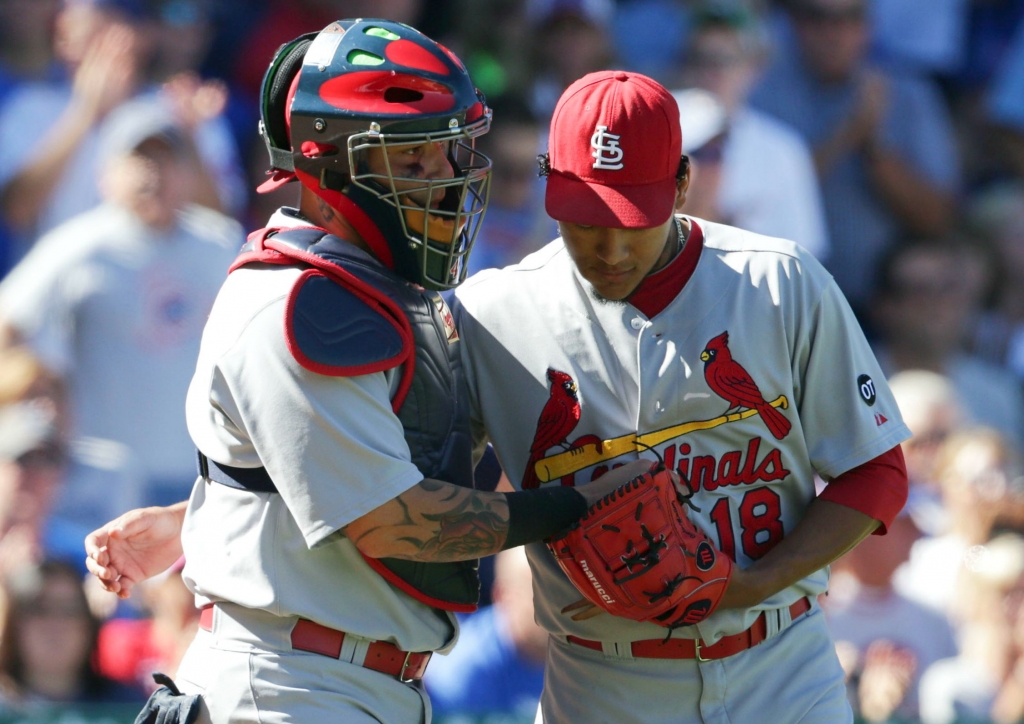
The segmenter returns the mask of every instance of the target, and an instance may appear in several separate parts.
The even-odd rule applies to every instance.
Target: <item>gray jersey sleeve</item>
[[[332,533],[420,482],[423,476],[413,464],[400,422],[391,407],[388,381],[384,373],[347,377],[323,376],[301,367],[286,347],[283,322],[284,306],[283,298],[256,313],[236,342],[219,358],[210,373],[209,408],[231,420],[269,472],[309,547],[314,547]],[[215,435],[217,426],[201,423],[189,426],[201,449],[212,454],[219,444],[214,439],[209,447],[203,445],[204,434]]]
[[[889,450],[910,436],[880,368],[851,309],[834,281],[829,281],[818,300],[798,328],[793,356],[793,373],[798,406],[811,463],[815,470],[828,480]]]

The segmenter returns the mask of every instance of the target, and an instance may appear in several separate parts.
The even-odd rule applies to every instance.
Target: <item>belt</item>
[[[404,682],[418,681],[423,677],[433,652],[407,652],[390,643],[381,641],[373,641],[368,646],[364,660],[360,665],[369,669],[392,676]],[[290,636],[293,649],[317,654],[336,659],[340,658],[345,632],[329,628],[306,619],[299,619],[293,628]],[[207,631],[213,631],[213,605],[207,605],[201,609],[199,627]]]
[[[767,627],[766,614],[762,612],[751,627],[741,633],[724,637],[713,645],[707,645],[698,639],[654,639],[631,642],[632,656],[637,658],[684,659],[696,659],[700,661],[717,660],[731,656],[762,643],[767,638]],[[790,619],[794,620],[810,610],[812,606],[810,599],[805,597],[800,599],[789,607]],[[598,651],[603,651],[602,642],[583,639],[569,634],[566,639],[571,643]]]

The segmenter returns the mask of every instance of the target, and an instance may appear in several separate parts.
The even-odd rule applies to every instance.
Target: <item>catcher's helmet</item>
[[[280,47],[266,73],[262,84],[260,132],[268,149],[273,175],[260,189],[274,188],[295,178],[343,214],[383,262],[407,279],[433,289],[453,288],[465,278],[468,257],[488,202],[491,162],[475,149],[475,138],[489,130],[491,114],[482,95],[475,89],[463,64],[447,49],[407,25],[379,18],[336,21],[320,32],[305,35]],[[454,178],[407,178],[393,175],[387,152],[389,147],[444,143]],[[384,171],[371,172],[367,156],[375,150],[382,153]],[[428,209],[413,199],[443,199]]]

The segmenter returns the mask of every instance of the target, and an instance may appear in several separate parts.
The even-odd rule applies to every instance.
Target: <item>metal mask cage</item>
[[[489,130],[490,112],[481,119],[467,126],[456,126],[442,131],[407,133],[383,133],[372,124],[370,130],[352,134],[347,141],[349,166],[353,184],[373,194],[396,209],[403,233],[411,248],[419,253],[422,277],[438,288],[452,288],[464,280],[468,270],[468,258],[480,229],[489,198],[492,163],[488,156],[475,149],[475,139]],[[455,177],[430,179],[395,176],[388,154],[389,147],[419,145],[427,143],[444,143]],[[371,173],[365,158],[371,149],[380,149],[383,157],[385,173]],[[442,197],[441,205],[427,208],[412,198],[415,194],[431,200]]]

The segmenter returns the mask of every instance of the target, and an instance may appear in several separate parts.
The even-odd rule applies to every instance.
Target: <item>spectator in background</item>
[[[36,81],[58,81],[62,71],[54,56],[53,39],[55,20],[61,5],[61,0],[0,0],[0,108],[7,100],[8,96],[25,83]],[[17,255],[16,238],[3,215],[0,211],[0,277],[6,274]]]
[[[716,216],[709,218],[762,234],[794,240],[820,259],[825,259],[828,251],[828,235],[821,195],[810,149],[795,129],[748,105],[748,97],[766,58],[766,32],[757,16],[740,0],[719,0],[698,4],[692,11],[692,25],[681,75],[683,83],[711,91],[724,106],[729,127],[721,143],[722,164]],[[691,149],[684,123],[683,144]],[[683,113],[689,113],[687,104],[679,104]],[[699,183],[692,191],[700,192]]]
[[[614,15],[609,27],[616,53],[624,67],[651,77],[670,88],[677,86],[674,75],[679,65],[685,46],[679,42],[679,38],[685,38],[691,21],[689,3],[682,3],[675,0],[632,0],[614,3]]]
[[[22,566],[38,563],[43,559],[48,527],[50,533],[62,540],[67,537],[56,522],[47,520],[66,472],[68,459],[67,450],[55,423],[53,410],[30,402],[21,402],[0,407],[0,581]],[[78,552],[80,540],[75,549],[61,551],[69,554]]]
[[[280,45],[314,29],[320,29],[337,20],[339,16],[350,17],[384,18],[420,27],[418,20],[423,0],[345,0],[344,4],[335,0],[268,0],[267,2],[253,3],[250,12],[259,14],[255,23],[248,29],[243,42],[234,55],[236,61],[230,78],[234,86],[248,98],[258,99],[262,79],[266,69],[263,62],[251,62],[253,58],[271,58]]]
[[[494,116],[491,131],[478,140],[478,148],[492,159],[493,172],[486,220],[475,243],[470,263],[470,273],[493,267],[500,268],[519,261],[527,254],[546,244],[557,231],[556,224],[547,215],[544,208],[544,184],[538,173],[537,155],[542,151],[542,130],[526,103],[516,98],[501,97],[490,103]]]
[[[42,80],[52,77],[56,71],[52,49],[52,36],[54,22],[61,0],[0,0],[0,104],[6,99],[7,93],[20,83],[31,80]]]
[[[610,38],[598,15],[589,14],[585,3],[556,2],[548,12],[538,16],[532,52],[534,60],[530,105],[536,117],[547,123],[561,94],[571,83],[589,73],[613,66],[614,56]]]
[[[899,372],[889,378],[889,385],[905,423],[913,436],[902,445],[910,486],[910,504],[915,510],[914,521],[925,535],[939,535],[948,527],[947,512],[943,506],[941,490],[936,477],[937,454],[945,440],[964,424],[964,416],[954,388],[949,379],[937,373],[918,369],[912,369]]]
[[[866,0],[794,0],[787,4],[798,47],[777,47],[776,59],[752,95],[752,104],[793,126],[812,147],[822,191],[831,244],[827,265],[856,311],[862,312],[869,295],[872,273],[881,255],[902,233],[938,235],[948,227],[954,215],[959,171],[950,119],[937,89],[924,79],[872,65],[867,59],[870,40]]]
[[[67,70],[68,81],[27,83],[14,92],[0,111],[0,208],[15,237],[16,258],[22,256],[39,236],[67,220],[97,205],[101,197],[96,181],[98,169],[105,160],[99,145],[107,116],[122,103],[138,94],[158,96],[167,106],[165,112],[182,112],[182,121],[197,132],[197,152],[208,153],[210,168],[218,170],[232,150],[223,140],[231,137],[215,128],[224,121],[216,117],[223,105],[210,102],[210,95],[202,85],[180,85],[163,94],[150,85],[146,74],[153,56],[153,38],[158,37],[160,27],[153,22],[152,6],[142,0],[66,0],[57,20],[56,54]],[[195,177],[192,200],[220,210],[232,201],[231,190],[217,185],[219,171],[209,180],[205,164],[195,164],[204,173]]]
[[[988,122],[1000,130],[1009,170],[1020,180],[1024,181],[1024,22],[1018,22],[1018,29],[1002,62],[996,71],[984,102],[984,109]]]
[[[901,370],[922,369],[944,375],[951,380],[969,420],[998,429],[1017,445],[1023,440],[1021,391],[1019,383],[1011,372],[963,351],[971,325],[979,314],[981,298],[992,272],[988,259],[967,239],[954,235],[910,241],[888,250],[880,261],[875,294],[870,311],[878,338],[874,347],[879,362],[888,377]]]
[[[489,103],[505,95],[522,96],[529,91],[531,55],[523,50],[531,47],[534,41],[534,30],[530,15],[526,10],[528,0],[475,0],[472,4],[473,12],[454,12],[444,18],[450,24],[442,35],[443,42],[465,61],[473,81],[486,96]],[[422,27],[423,17],[419,23],[410,23],[415,27]],[[464,2],[461,7],[469,7]]]
[[[848,646],[846,655],[839,658],[847,669],[851,703],[867,721],[887,721],[894,712],[900,721],[912,721],[918,717],[919,700],[917,688],[922,673],[934,662],[957,655],[952,629],[945,616],[903,596],[893,589],[892,579],[897,568],[907,560],[912,546],[921,533],[906,507],[884,536],[869,536],[836,564],[843,570],[835,578],[823,607],[838,651]]]
[[[139,585],[137,592],[148,616],[138,619],[116,618],[103,624],[99,633],[95,661],[96,668],[100,674],[129,686],[149,690],[156,688],[151,674],[158,672],[174,677],[181,659],[198,629],[199,611],[195,606],[194,596],[186,587],[181,577],[184,561],[183,556],[167,571]]]
[[[1017,534],[1002,534],[974,550],[968,565],[962,568],[957,588],[961,621],[960,630],[961,652],[959,656],[937,662],[923,674],[920,687],[922,724],[968,724],[972,722],[991,722],[995,724],[1015,724],[1024,718],[1024,617],[1020,606],[1024,597],[1024,538]]]
[[[20,402],[28,402],[48,408],[53,414],[57,426],[62,432],[66,432],[68,422],[64,390],[59,377],[48,370],[27,346],[15,344],[13,339],[0,340],[0,407]]]
[[[117,491],[140,490],[141,483],[134,471],[127,470],[129,454],[126,448],[118,443],[91,438],[79,438],[69,442],[72,426],[62,379],[44,365],[28,346],[7,342],[0,346],[0,484],[14,497],[0,503],[0,563],[0,572],[26,560],[37,560],[42,555],[79,561],[82,539],[99,512],[112,507],[103,492],[116,496]],[[8,513],[17,524],[7,529]],[[73,489],[65,485],[68,478],[77,481]]]
[[[439,717],[458,714],[475,717],[501,713],[532,721],[537,708],[543,684],[548,635],[534,620],[531,571],[524,549],[520,547],[500,552],[495,559],[495,578],[492,590],[492,606],[462,618],[459,645],[446,656],[434,656],[424,681],[431,697],[434,713]]]
[[[194,368],[201,333],[217,290],[244,237],[237,223],[211,210],[186,204],[190,179],[188,138],[156,102],[139,99],[123,106],[110,118],[103,144],[105,163],[101,185],[107,202],[49,233],[0,286],[0,314],[10,329],[8,338],[24,341],[50,370],[61,376],[67,386],[73,433],[92,465],[72,469],[58,515],[89,529],[134,505],[180,500],[194,481],[194,449],[185,426],[183,400]],[[123,451],[102,457],[103,446]],[[130,488],[136,472],[143,482]]]
[[[202,185],[193,190],[191,200],[225,212],[237,218],[243,213],[248,196],[248,191],[237,144],[224,115],[228,97],[227,85],[221,80],[200,78],[198,71],[209,50],[213,37],[208,0],[150,0],[156,9],[153,56],[149,74],[151,83],[162,83],[161,96],[176,120],[192,135],[200,161],[208,173],[196,174],[196,182]]]
[[[0,634],[0,672],[2,708],[5,714],[38,715],[53,707],[87,704],[140,702],[144,699],[140,690],[124,686],[95,673],[90,663],[95,647],[99,623],[89,610],[79,574],[70,564],[46,560],[41,565],[24,567],[9,579],[6,586],[8,604]]]
[[[943,503],[949,513],[947,529],[940,535],[918,540],[912,548],[909,560],[900,568],[894,579],[895,588],[904,596],[943,613],[959,628],[964,613],[956,608],[959,597],[959,578],[965,565],[971,565],[974,547],[986,545],[999,521],[1013,521],[1018,519],[1022,498],[1020,458],[1015,448],[994,429],[976,428],[956,433],[944,443],[937,458],[936,475],[942,491]]]
[[[706,220],[727,223],[719,202],[723,180],[723,147],[729,134],[728,121],[725,108],[716,96],[700,87],[672,92],[680,111],[680,125],[682,134],[683,152],[689,157],[691,180],[683,210],[687,214]]]
[[[1024,381],[1024,179],[1018,182],[1000,184],[989,188],[977,195],[968,209],[968,223],[986,243],[992,246],[998,255],[1000,273],[991,306],[977,321],[973,329],[971,347],[979,356],[995,364],[1006,367]]]
[[[948,76],[956,73],[964,62],[967,42],[968,12],[972,0],[871,0],[868,7],[874,34],[874,45],[879,54],[887,60],[905,65],[926,75]]]
[[[14,232],[18,232],[22,255],[38,234],[97,204],[98,198],[92,171],[96,163],[96,127],[111,110],[135,93],[142,81],[142,71],[148,52],[141,28],[141,11],[132,1],[74,2],[67,0],[58,16],[54,43],[59,61],[68,69],[68,82],[26,84],[13,95],[0,113],[0,208]]]

